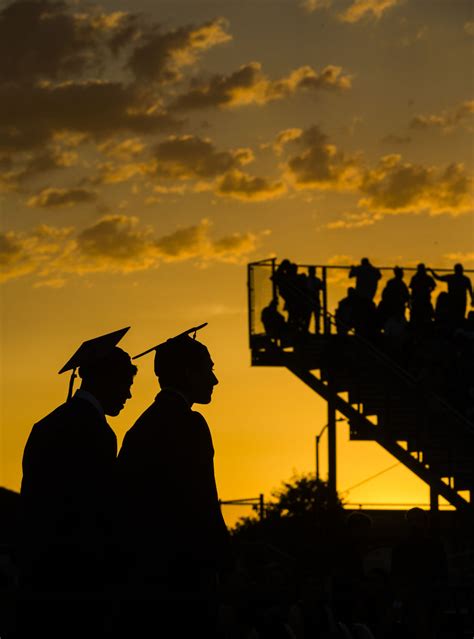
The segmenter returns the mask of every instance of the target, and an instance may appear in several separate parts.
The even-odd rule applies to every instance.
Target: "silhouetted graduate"
[[[130,389],[137,369],[131,362],[130,356],[116,345],[128,328],[85,342],[59,373],[78,368],[82,383],[74,395],[35,425],[30,434],[23,454],[23,475],[21,487],[22,525],[21,559],[23,588],[35,592],[46,592],[53,601],[56,593],[100,591],[107,578],[107,563],[110,538],[110,516],[117,449],[116,435],[106,421],[106,415],[117,416],[131,396]],[[73,637],[73,628],[56,628],[57,633]]]
[[[435,280],[447,283],[448,291],[448,299],[449,313],[455,326],[461,326],[465,318],[467,302],[467,294],[469,293],[471,301],[471,305],[474,305],[474,298],[472,284],[469,278],[464,274],[464,270],[462,264],[458,263],[454,265],[454,273],[438,276],[431,268],[430,271]]]
[[[210,404],[214,386],[218,383],[208,349],[203,344],[189,336],[196,327],[137,356],[155,350],[154,370],[162,390],[125,436],[118,458],[119,473],[123,494],[125,520],[129,521],[129,551],[135,565],[132,573],[137,586],[148,587],[162,592],[164,598],[183,599],[183,612],[174,616],[172,636],[185,637],[190,623],[196,636],[212,636],[212,615],[209,607],[216,585],[217,574],[228,558],[229,536],[219,505],[213,466],[214,449],[209,428],[203,416],[192,409],[193,403]],[[167,624],[171,624],[169,612],[177,609],[167,606],[160,611]],[[162,626],[156,618],[157,628]],[[200,599],[201,605],[194,605]]]

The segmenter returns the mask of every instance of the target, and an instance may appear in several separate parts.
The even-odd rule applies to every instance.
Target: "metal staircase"
[[[284,366],[325,400],[328,406],[329,446],[329,483],[335,493],[335,473],[336,463],[335,440],[336,412],[346,416],[350,427],[350,440],[375,441],[430,486],[431,506],[434,511],[438,506],[438,496],[442,496],[459,511],[474,515],[474,425],[452,405],[413,376],[380,348],[364,338],[353,334],[339,335],[334,332],[334,319],[327,309],[327,293],[323,300],[323,330],[321,334],[304,333],[294,337],[291,344],[282,344],[277,340],[269,338],[258,325],[257,296],[267,298],[259,304],[267,303],[276,292],[270,275],[275,268],[275,260],[249,265],[249,332],[253,366]],[[268,282],[265,285],[263,273],[267,274]],[[327,281],[327,272],[323,272],[323,280]]]

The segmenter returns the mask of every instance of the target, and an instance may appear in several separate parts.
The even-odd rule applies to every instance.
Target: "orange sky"
[[[285,370],[251,368],[247,337],[245,263],[275,255],[303,263],[350,264],[366,254],[375,264],[414,264],[421,260],[432,266],[449,266],[456,260],[473,267],[473,73],[474,18],[469,0],[364,0],[142,1],[116,0],[100,4],[3,3],[0,12],[0,172],[1,352],[1,485],[19,489],[22,450],[32,424],[64,400],[68,382],[56,373],[82,340],[129,325],[133,326],[122,345],[133,354],[196,323],[209,322],[201,338],[209,345],[220,381],[212,405],[203,409],[214,436],[218,486],[222,499],[268,495],[292,474],[314,470],[314,436],[325,423],[325,404]],[[347,425],[339,423],[339,486],[342,490],[391,465],[391,458],[372,444],[349,442]],[[426,502],[429,491],[399,466],[347,495],[348,502]],[[142,359],[131,399],[119,417],[110,421],[120,439],[157,392],[151,360]],[[341,279],[334,297],[347,285]]]

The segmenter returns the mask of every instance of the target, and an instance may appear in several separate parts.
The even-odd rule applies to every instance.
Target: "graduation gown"
[[[202,589],[204,581],[212,576],[228,558],[229,546],[229,535],[221,513],[215,481],[213,461],[214,451],[209,427],[201,414],[192,410],[183,397],[172,390],[163,390],[127,433],[118,457],[118,471],[124,520],[129,523],[127,536],[130,553],[141,577],[148,582],[162,583],[166,586],[188,589]]]
[[[34,425],[24,450],[21,492],[22,514],[22,553],[24,577],[27,584],[50,590],[83,590],[99,588],[106,575],[105,555],[110,532],[110,509],[117,450],[116,436],[104,418],[90,402],[83,398],[75,396]]]

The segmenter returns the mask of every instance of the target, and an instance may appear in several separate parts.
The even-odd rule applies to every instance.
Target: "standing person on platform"
[[[448,303],[449,315],[455,327],[461,327],[465,319],[467,303],[467,294],[469,293],[472,307],[474,304],[474,298],[472,284],[470,280],[464,273],[464,269],[462,264],[458,263],[454,267],[454,273],[438,276],[431,268],[430,271],[435,280],[447,283],[448,291]]]
[[[130,356],[116,345],[128,328],[85,342],[59,373],[72,370],[70,394],[77,367],[82,380],[81,387],[65,403],[34,425],[24,450],[21,492],[22,519],[20,548],[21,588],[28,605],[21,612],[19,636],[78,637],[103,635],[104,609],[97,599],[109,579],[112,534],[113,490],[117,448],[116,436],[106,420],[106,415],[117,416],[131,396],[130,391],[137,369],[131,362]]]
[[[434,311],[431,300],[431,294],[436,286],[434,279],[428,274],[424,263],[417,264],[416,272],[411,279],[409,286],[411,293],[411,299],[410,303],[411,311],[410,317],[411,321],[414,325],[421,326],[428,324],[433,319]]]
[[[310,304],[310,315],[308,324],[310,324],[312,315],[314,315],[314,319],[315,333],[319,335],[320,331],[321,305],[321,293],[323,290],[323,283],[321,279],[316,276],[316,266],[309,266],[308,271],[307,286]]]
[[[351,278],[355,277],[356,281],[355,289],[356,293],[360,298],[372,301],[374,298],[377,290],[378,282],[381,277],[381,273],[379,269],[375,267],[370,263],[369,259],[364,257],[361,261],[360,265],[356,266],[352,266],[349,272],[349,277]]]
[[[130,525],[127,532],[127,543],[131,560],[131,577],[136,587],[145,590],[146,596],[140,612],[128,616],[136,636],[140,636],[137,627],[137,619],[150,636],[161,629],[169,631],[173,637],[203,636],[210,639],[215,633],[215,595],[219,572],[228,560],[229,535],[221,513],[214,475],[212,438],[206,421],[200,413],[192,410],[193,403],[206,404],[211,402],[213,388],[218,382],[213,370],[213,363],[207,347],[189,336],[203,324],[163,343],[138,356],[155,351],[154,369],[161,389],[154,401],[126,434],[118,459],[119,481],[122,488],[124,518]]]

